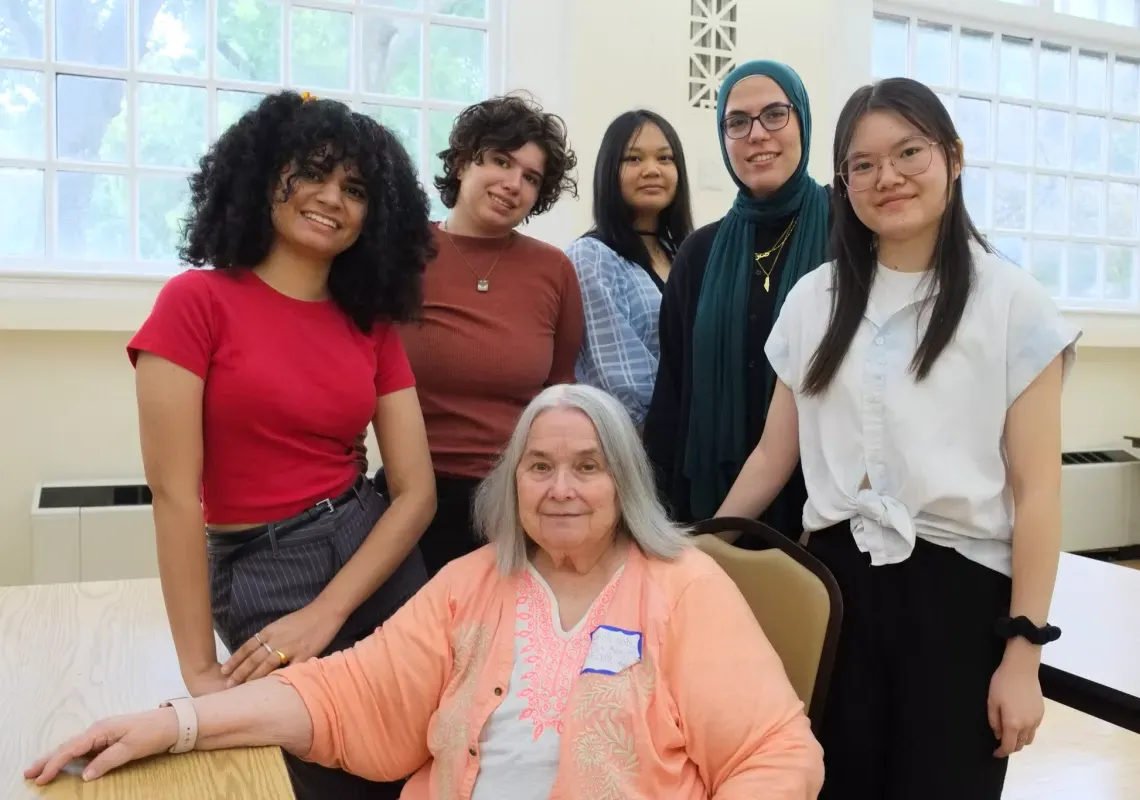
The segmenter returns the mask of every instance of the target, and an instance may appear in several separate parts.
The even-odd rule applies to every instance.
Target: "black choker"
[[[636,233],[642,236],[651,236],[658,237],[658,231],[644,231],[635,229]]]

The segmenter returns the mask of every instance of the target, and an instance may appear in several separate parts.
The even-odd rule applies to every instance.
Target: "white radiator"
[[[48,583],[158,577],[157,560],[150,494],[143,480],[100,480],[46,483],[36,486],[31,511],[32,556],[32,583]]]
[[[1067,552],[1111,549],[1140,544],[1140,461],[1126,450],[1108,450],[1067,452],[1062,455],[1062,549]]]

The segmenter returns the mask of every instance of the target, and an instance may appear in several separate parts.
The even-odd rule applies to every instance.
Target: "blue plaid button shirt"
[[[583,237],[571,243],[565,252],[577,270],[584,305],[585,333],[576,365],[576,380],[608,391],[624,405],[636,425],[642,425],[652,396],[660,355],[658,328],[661,293],[651,277],[637,264],[625,259],[595,238]]]

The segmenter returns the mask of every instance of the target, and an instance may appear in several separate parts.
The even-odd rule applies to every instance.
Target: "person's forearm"
[[[757,446],[749,457],[715,516],[755,519],[766,510],[788,481],[795,466],[794,460],[790,465],[780,464],[768,455],[762,446]]]
[[[205,528],[201,506],[197,499],[169,497],[156,492],[153,505],[159,571],[165,604],[179,663],[184,677],[204,672],[217,663],[217,654],[213,629],[208,580]]]
[[[278,746],[294,755],[303,756],[311,750],[313,735],[312,720],[299,693],[290,685],[272,675],[228,690],[196,698],[193,702],[198,719],[199,731],[195,750],[212,750],[239,747]]]
[[[381,586],[403,562],[416,544],[435,514],[436,502],[434,484],[429,483],[421,490],[408,491],[397,494],[361,546],[325,588],[314,602],[326,607],[329,612],[345,619]]]
[[[1026,616],[1038,627],[1047,622],[1058,566],[1061,542],[1061,513],[1059,492],[1055,490],[1042,490],[1015,503],[1015,523],[1012,546],[1012,589],[1010,617]],[[1040,648],[1016,636],[1007,643],[1006,655],[1036,662],[1040,660]]]

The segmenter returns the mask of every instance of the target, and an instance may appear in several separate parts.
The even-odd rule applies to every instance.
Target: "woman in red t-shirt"
[[[338,102],[284,92],[270,96],[222,135],[191,179],[191,210],[182,257],[196,268],[171,278],[127,350],[136,369],[143,461],[153,501],[161,581],[182,675],[193,696],[266,675],[284,664],[341,650],[372,632],[427,580],[417,542],[435,510],[434,482],[425,429],[411,370],[394,323],[409,319],[420,308],[424,265],[434,252],[426,198],[407,154],[389,130]],[[398,785],[379,784],[289,758],[288,763],[298,797],[397,797]],[[371,421],[386,469],[388,503],[358,471],[354,441]],[[232,655],[223,665],[216,655],[214,630]]]

